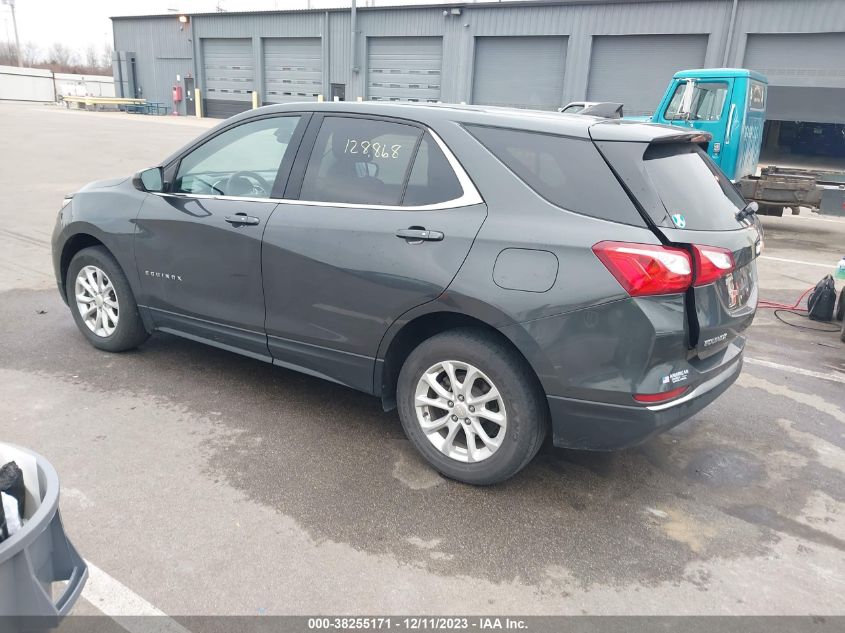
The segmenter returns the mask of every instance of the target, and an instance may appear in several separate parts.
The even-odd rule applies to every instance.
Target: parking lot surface
[[[845,349],[837,334],[788,327],[762,309],[748,335],[747,362],[740,380],[722,397],[690,421],[638,448],[616,453],[582,453],[547,447],[518,477],[492,488],[475,488],[445,480],[425,465],[404,437],[396,412],[382,413],[379,400],[320,380],[168,335],[157,334],[136,351],[114,356],[87,345],[56,291],[50,263],[49,235],[63,195],[94,179],[130,174],[163,158],[216,122],[103,113],[66,112],[54,107],[0,103],[0,438],[37,450],[55,464],[62,482],[61,505],[66,531],[94,570],[78,613],[255,614],[365,613],[370,614],[842,614],[845,584]],[[759,264],[762,298],[790,302],[834,268],[845,247],[845,222],[805,213],[798,217],[764,218],[767,245]],[[806,319],[786,314],[783,318],[807,326]]]

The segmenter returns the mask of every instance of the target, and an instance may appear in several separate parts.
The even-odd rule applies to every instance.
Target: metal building
[[[845,0],[529,0],[521,2],[476,3],[339,9],[124,17],[113,18],[116,81],[123,92],[172,105],[172,87],[181,85],[186,98],[176,106],[182,115],[194,112],[193,87],[201,88],[205,115],[221,118],[251,107],[253,90],[263,104],[326,98],[461,102],[552,109],[576,100],[603,100],[624,102],[626,115],[651,114],[674,71],[694,67],[746,67],[761,71],[770,79],[768,118],[789,125],[774,124],[779,135],[800,134],[794,122],[819,123],[835,145],[845,140]]]

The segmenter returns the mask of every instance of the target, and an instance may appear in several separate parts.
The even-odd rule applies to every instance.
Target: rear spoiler
[[[706,149],[713,136],[708,132],[696,131],[698,132],[682,134],[675,136],[667,136],[658,138],[651,141],[650,144],[682,143],[687,142],[696,144]]]
[[[670,143],[693,143],[707,147],[713,136],[707,132],[674,126],[615,119],[606,119],[595,123],[589,127],[589,135],[593,141],[614,141],[643,142],[651,144]]]
[[[603,102],[590,105],[581,110],[578,114],[613,119],[621,119],[623,116],[623,103]]]

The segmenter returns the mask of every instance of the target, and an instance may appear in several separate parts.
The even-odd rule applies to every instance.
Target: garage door
[[[567,45],[567,37],[532,36],[528,37],[475,37],[475,53],[472,102],[477,104],[553,110],[562,105],[563,80]]]
[[[225,118],[251,108],[252,97],[251,93],[254,89],[254,66],[251,39],[203,39],[203,48],[205,95],[205,114],[210,117]]]
[[[371,37],[368,41],[368,98],[373,100],[434,102],[439,101],[441,90],[442,40],[438,37],[405,37],[393,38]]]
[[[744,59],[745,67],[756,70],[767,76],[770,86],[768,94],[767,119],[835,123],[845,123],[845,33],[816,33],[812,34],[749,34]]]
[[[659,103],[672,75],[679,70],[703,67],[705,58],[708,36],[703,35],[654,35],[594,36],[593,40],[587,98],[591,101],[607,101],[624,103],[624,115],[651,115]]]
[[[274,38],[264,40],[265,88],[264,101],[268,103],[283,103],[297,101],[316,101],[318,95],[323,92],[323,82],[321,42],[319,38]]]

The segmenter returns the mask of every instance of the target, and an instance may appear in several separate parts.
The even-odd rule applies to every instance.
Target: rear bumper
[[[591,450],[613,450],[625,448],[638,444],[687,420],[712,402],[732,385],[739,375],[742,365],[742,355],[738,354],[732,361],[681,398],[667,403],[646,406],[609,404],[547,395],[552,420],[554,445],[558,447]]]

